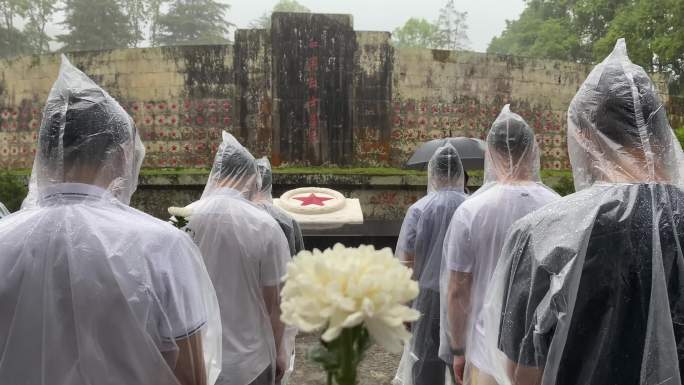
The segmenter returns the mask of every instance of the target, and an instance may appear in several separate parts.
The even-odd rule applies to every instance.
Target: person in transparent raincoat
[[[10,214],[9,210],[0,202],[0,218],[1,218]]]
[[[294,256],[304,249],[304,243],[301,230],[297,222],[285,212],[279,208],[273,205],[272,188],[272,169],[268,158],[263,157],[256,160],[257,167],[261,180],[261,184],[258,190],[252,196],[252,202],[265,211],[274,218],[282,230],[287,239],[291,255]]]
[[[503,243],[510,227],[515,221],[560,197],[541,183],[539,151],[533,131],[526,122],[506,105],[491,127],[486,142],[484,185],[456,210],[445,238],[441,276],[442,310],[445,315],[442,319],[443,337],[439,356],[451,364],[459,383],[478,385],[497,385],[488,374],[487,357],[482,321],[479,317],[491,276],[498,261]]]
[[[296,221],[285,212],[279,208],[273,205],[272,190],[272,169],[268,158],[263,157],[256,160],[257,167],[261,180],[261,184],[252,196],[252,202],[271,216],[279,225],[288,242],[290,253],[292,257],[304,249],[304,242],[300,227]],[[281,347],[289,361],[283,378],[280,382],[281,385],[285,385],[294,369],[294,357],[295,340],[297,333],[297,327],[286,326]]]
[[[404,385],[426,385],[445,384],[447,364],[438,357],[440,338],[440,303],[439,278],[443,241],[453,214],[466,198],[464,191],[464,171],[457,152],[451,144],[438,148],[428,164],[428,194],[410,207],[403,222],[396,249],[396,256],[413,270],[413,279],[418,280],[420,292],[412,307],[421,312],[421,318],[411,325],[412,339],[406,346],[396,375],[394,383]]]
[[[625,41],[620,39],[611,54],[591,72],[570,104],[568,111],[568,146],[577,192],[531,214],[514,225],[506,241],[485,304],[485,328],[495,376],[499,384],[680,385],[684,353],[684,236],[682,174],[684,167],[682,150],[669,125],[664,107],[652,82],[644,70],[628,59]]]
[[[0,385],[34,384],[71,385],[109,384],[114,385],[201,385],[214,383],[220,369],[220,321],[217,299],[198,249],[187,235],[168,224],[129,207],[128,203],[136,187],[144,150],[133,121],[113,98],[62,57],[60,72],[45,104],[30,188],[33,201],[28,207],[0,221]]]
[[[259,177],[254,157],[231,135],[223,132],[223,141],[217,152],[207,184],[200,200],[192,204],[192,214],[187,225],[187,229],[201,249],[208,270],[217,292],[223,325],[223,369],[217,385],[272,385],[283,377],[289,358],[281,347],[283,339],[284,326],[280,318],[280,291],[287,264],[291,257],[287,241],[276,221],[250,202],[251,194],[258,189]]]

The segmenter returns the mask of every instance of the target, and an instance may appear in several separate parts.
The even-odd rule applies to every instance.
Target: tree
[[[311,13],[310,9],[294,0],[281,0],[273,7],[272,12],[265,12],[258,18],[250,23],[250,28],[265,29],[270,29],[271,25],[271,14],[274,12],[288,12]]]
[[[578,60],[581,56],[580,38],[573,29],[572,23],[568,16],[568,9],[557,1],[534,0],[530,2],[517,21],[507,21],[507,26],[500,36],[493,39],[488,48],[488,52],[493,53],[567,60]]]
[[[131,30],[135,38],[133,45],[137,47],[139,42],[143,41],[145,37],[144,34],[144,29],[146,22],[150,19],[149,8],[151,1],[147,0],[123,0],[123,8],[128,19]]]
[[[159,19],[163,16],[161,12],[162,5],[168,2],[168,0],[147,0],[147,8],[149,20],[150,41],[153,46],[159,45]]]
[[[402,47],[436,48],[438,43],[438,35],[439,30],[436,25],[424,19],[410,18],[403,26],[394,30],[392,36],[395,46]]]
[[[455,50],[464,49],[468,47],[469,41],[467,34],[467,12],[461,12],[457,9],[453,0],[448,0],[445,6],[439,12],[439,16],[435,24],[436,24],[438,31],[436,35],[437,39],[437,46],[442,49]]]
[[[136,35],[132,29],[128,16],[124,13],[121,3],[115,0],[65,0],[65,19],[60,24],[64,25],[69,33],[57,36],[57,40],[65,44],[61,49],[65,51],[84,50],[99,50],[134,46],[137,40]]]
[[[27,8],[26,17],[28,20],[25,29],[25,33],[27,41],[31,48],[33,53],[41,54],[49,52],[50,48],[49,44],[52,39],[46,32],[46,28],[57,8],[57,0],[32,0]]]
[[[8,57],[22,54],[29,51],[29,45],[24,33],[15,27],[16,22],[25,15],[29,3],[25,0],[0,0],[0,29],[0,56]]]
[[[225,19],[230,6],[214,0],[175,0],[171,5],[169,12],[160,16],[158,22],[159,32],[155,44],[164,45],[205,44],[220,44],[229,41],[226,36],[232,24]]]
[[[500,36],[494,38],[488,48],[488,52],[574,61],[584,63],[594,63],[600,61],[612,50],[616,40],[625,36],[632,61],[651,71],[656,71],[671,75],[670,93],[684,95],[684,30],[681,26],[684,19],[684,0],[529,0],[525,9],[517,21],[507,21],[507,26]]]

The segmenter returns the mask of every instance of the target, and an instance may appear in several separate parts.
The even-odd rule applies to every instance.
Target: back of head
[[[663,182],[679,184],[679,161],[682,155],[680,147],[669,125],[665,111],[654,85],[644,70],[631,62],[628,56],[624,39],[620,39],[611,54],[600,64],[595,67],[571,102],[568,112],[568,147],[577,189],[585,188],[596,182]]]
[[[270,163],[267,157],[263,157],[256,160],[256,164],[261,183],[258,189],[257,194],[259,200],[264,200],[272,201],[272,168]]]
[[[487,137],[487,148],[485,160],[485,184],[494,182],[511,183],[530,181],[538,182],[540,178],[539,173],[539,152],[533,131],[522,117],[510,111],[510,106],[506,105],[492,125]]]
[[[463,192],[464,188],[464,170],[457,150],[451,144],[447,144],[438,148],[428,163],[428,192],[444,190],[455,190]]]
[[[227,132],[223,132],[222,137],[223,140],[217,151],[208,181],[202,196],[204,198],[212,194],[220,188],[230,188],[248,196],[254,193],[260,186],[256,163],[255,159],[249,151],[239,143],[235,137]]]
[[[25,205],[35,204],[41,193],[37,191],[59,183],[81,183],[99,186],[109,191],[121,201],[127,204],[137,185],[138,174],[144,155],[144,148],[131,118],[112,97],[62,56],[62,62],[58,78],[48,96],[39,133],[39,147],[34,164],[29,196]]]

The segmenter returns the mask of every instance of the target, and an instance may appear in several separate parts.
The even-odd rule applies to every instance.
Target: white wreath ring
[[[341,210],[346,206],[346,198],[340,193],[334,190],[326,188],[304,187],[290,190],[281,195],[280,200],[280,206],[287,211],[300,214],[325,214]],[[332,200],[327,200],[325,206],[301,206],[301,204],[296,204],[290,203],[295,195],[312,194],[317,194],[315,193],[323,194],[334,197]]]

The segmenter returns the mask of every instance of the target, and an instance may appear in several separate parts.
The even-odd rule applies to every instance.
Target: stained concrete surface
[[[359,368],[359,381],[358,385],[390,385],[396,371],[401,355],[389,353],[381,349],[378,345],[374,344],[368,351],[364,359]],[[296,344],[296,355],[295,368],[289,383],[291,385],[326,385],[326,376],[320,365],[308,359],[305,355],[310,349],[318,344],[318,335],[306,334],[298,336]]]

